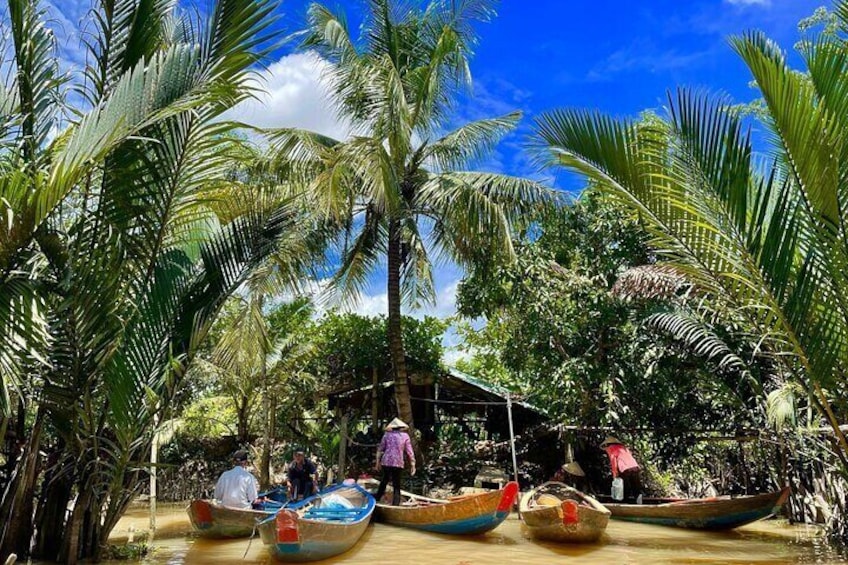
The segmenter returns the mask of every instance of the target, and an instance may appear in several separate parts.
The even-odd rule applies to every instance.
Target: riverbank
[[[523,524],[515,513],[497,529],[483,536],[463,538],[424,533],[374,523],[351,552],[323,563],[430,565],[477,565],[507,563],[545,564],[564,559],[588,565],[633,564],[689,564],[693,563],[768,564],[848,563],[822,539],[817,528],[789,525],[783,520],[766,520],[729,532],[703,532],[611,521],[603,538],[597,544],[577,545],[562,545],[532,541],[523,534]],[[259,539],[218,541],[194,538],[183,505],[166,505],[157,513],[157,531],[150,546],[152,552],[141,562],[152,565],[195,565],[233,563],[271,563]],[[146,534],[149,522],[147,508],[136,507],[123,517],[112,535],[115,543],[125,542],[131,534],[135,542]]]

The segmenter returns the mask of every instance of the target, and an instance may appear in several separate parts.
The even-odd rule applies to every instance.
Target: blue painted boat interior
[[[307,507],[306,512],[300,517],[303,519],[342,523],[354,523],[366,518],[370,515],[375,506],[375,501],[372,495],[358,484],[348,484],[340,483],[326,488],[316,494],[297,502],[283,503],[276,507],[277,510],[285,508],[297,511]],[[326,506],[324,499],[329,495],[337,491],[346,489],[354,489],[364,495],[366,502],[364,506],[349,508]],[[263,521],[274,519],[273,515]]]

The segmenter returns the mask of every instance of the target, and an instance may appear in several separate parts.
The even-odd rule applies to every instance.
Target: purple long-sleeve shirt
[[[410,439],[409,435],[405,432],[397,430],[386,431],[383,437],[380,444],[379,450],[382,454],[380,462],[384,466],[402,468],[404,467],[404,451],[411,462],[415,461]]]

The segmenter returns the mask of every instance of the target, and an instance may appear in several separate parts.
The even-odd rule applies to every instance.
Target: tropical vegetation
[[[250,95],[251,66],[261,59],[276,5],[266,0],[219,0],[206,16],[178,9],[175,2],[105,1],[94,6],[87,67],[79,80],[61,72],[44,8],[37,0],[11,0],[4,34],[12,39],[2,67],[14,69],[2,89],[2,137],[0,143],[0,375],[3,380],[3,431],[13,425],[19,447],[0,504],[3,525],[0,553],[35,556],[70,563],[99,555],[111,530],[139,490],[155,424],[169,416],[170,405],[196,349],[223,303],[275,249],[296,218],[284,200],[273,207],[249,206],[233,197],[235,214],[227,214],[226,190],[235,149],[230,124],[219,120],[222,113]]]
[[[743,363],[763,361],[768,364],[771,382],[762,388],[763,401],[772,405],[772,416],[793,419],[808,405],[817,415],[806,424],[816,428],[820,421],[829,428],[833,440],[830,444],[843,479],[848,475],[848,442],[840,425],[846,414],[845,398],[848,320],[845,304],[848,251],[846,247],[845,122],[847,118],[845,65],[848,45],[840,33],[811,34],[798,47],[805,64],[804,74],[791,70],[781,49],[761,33],[752,32],[731,39],[732,46],[749,68],[762,95],[771,148],[766,158],[758,158],[750,129],[728,99],[682,89],[670,94],[668,118],[650,124],[614,119],[592,110],[556,110],[537,119],[537,145],[552,165],[565,167],[584,175],[642,221],[652,236],[651,246],[666,262],[665,275],[683,280],[697,299],[689,304],[691,313],[702,320],[717,319],[738,338],[757,344],[751,354],[739,357]],[[710,330],[693,331],[681,324],[674,329],[696,345],[730,355],[735,351]],[[848,22],[848,3],[838,1],[834,11],[842,30]]]
[[[381,384],[392,380],[398,416],[414,425],[409,386],[415,376],[438,379],[445,369],[443,336],[451,324],[463,341],[458,368],[545,409],[551,434],[582,429],[582,438],[616,429],[664,430],[634,442],[649,459],[650,487],[660,493],[688,481],[700,489],[717,473],[716,456],[742,470],[746,488],[784,485],[826,499],[830,532],[848,540],[848,399],[848,106],[848,0],[802,21],[801,72],[792,68],[780,48],[758,31],[732,38],[731,45],[750,70],[761,99],[741,107],[725,97],[682,88],[669,93],[667,113],[615,119],[597,110],[559,109],[535,117],[528,150],[547,172],[572,171],[586,181],[580,194],[562,195],[539,181],[484,171],[493,149],[520,124],[520,111],[464,123],[456,109],[472,93],[470,68],[479,26],[494,16],[489,0],[366,1],[360,35],[352,35],[344,13],[311,4],[298,48],[316,53],[327,65],[328,107],[350,131],[342,140],[295,128],[244,132],[226,113],[259,89],[255,74],[280,39],[273,30],[278,6],[273,0],[215,0],[203,9],[169,0],[96,0],[85,32],[86,66],[70,70],[58,54],[44,1],[9,0],[0,63],[0,188],[0,434],[6,442],[0,475],[0,553],[68,563],[108,557],[108,536],[142,487],[166,422],[179,438],[164,450],[163,472],[210,474],[234,446],[255,446],[263,487],[273,481],[273,465],[305,445],[330,467],[343,440],[361,444],[347,458],[359,472],[366,469],[379,426]],[[451,465],[473,477],[475,457],[497,440],[448,419],[429,446],[441,452],[430,480],[444,480]],[[434,270],[445,261],[463,268],[454,320],[403,315],[435,300]],[[368,317],[346,310],[374,280],[386,279],[387,315]],[[336,391],[372,388],[350,428],[326,397]],[[707,445],[691,436],[692,429],[734,435]],[[725,473],[717,482],[729,492],[741,482]],[[798,495],[792,517],[812,517]],[[208,476],[188,484],[206,489]]]
[[[434,300],[433,261],[444,258],[466,266],[490,254],[512,256],[510,230],[522,213],[548,198],[548,190],[533,181],[494,173],[467,171],[465,167],[483,159],[520,118],[519,112],[468,123],[444,133],[460,89],[471,85],[468,61],[477,38],[472,24],[486,20],[493,14],[489,2],[430,2],[426,6],[377,0],[368,3],[361,41],[353,40],[344,17],[317,3],[310,7],[308,33],[303,46],[314,50],[331,63],[331,101],[339,115],[354,130],[350,140],[335,140],[307,131],[287,129],[271,133],[276,166],[303,180],[313,208],[342,230],[340,260],[330,288],[341,297],[356,296],[385,256],[388,304],[387,325],[399,417],[413,426],[401,315],[402,303],[415,306]]]

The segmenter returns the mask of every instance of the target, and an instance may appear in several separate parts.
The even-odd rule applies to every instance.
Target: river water
[[[589,565],[645,564],[755,564],[848,563],[823,541],[817,529],[790,525],[778,520],[763,521],[728,532],[713,533],[611,521],[604,536],[597,544],[570,545],[539,542],[526,538],[520,521],[515,513],[495,530],[485,535],[467,538],[431,534],[374,523],[351,551],[323,563],[426,565],[473,565],[511,563],[522,564],[577,563]],[[258,537],[252,540],[206,540],[193,537],[183,505],[163,507],[157,515],[157,530],[151,554],[142,562],[153,565],[252,563],[273,563]],[[134,537],[148,528],[149,517],[146,509],[132,509],[120,522],[113,534],[115,543],[126,539],[132,529]]]

